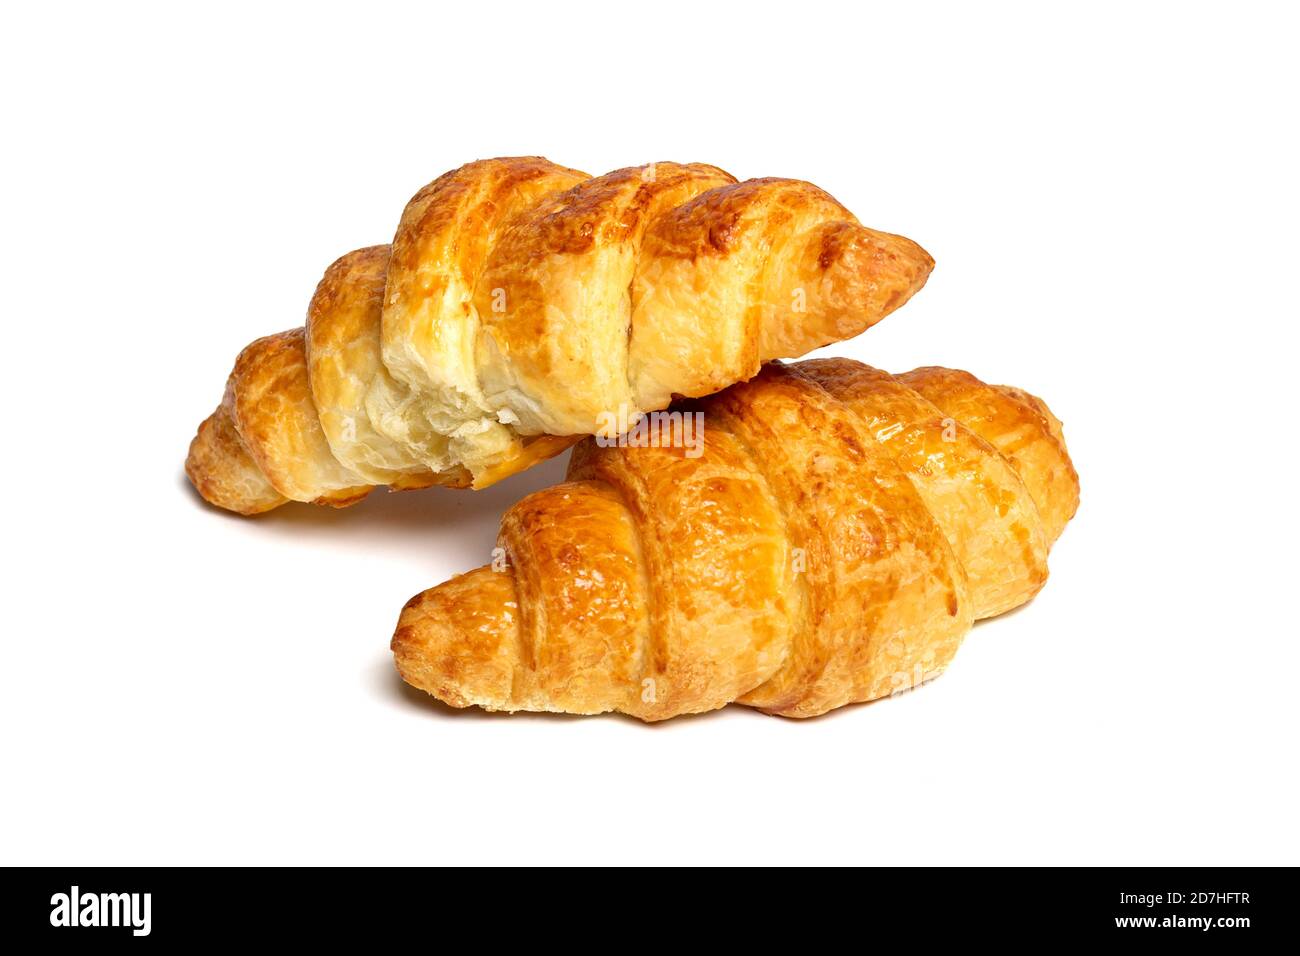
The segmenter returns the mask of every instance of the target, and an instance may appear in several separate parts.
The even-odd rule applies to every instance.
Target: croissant
[[[1078,506],[1078,479],[1065,447],[1061,424],[1041,400],[1019,389],[986,385],[967,372],[930,367],[895,376],[848,359],[767,365],[758,377],[700,401],[679,403],[654,428],[618,441],[589,438],[574,449],[567,482],[525,497],[504,515],[499,541],[503,560],[452,579],[413,598],[402,611],[391,646],[402,678],[452,706],[588,714],[617,711],[650,721],[719,708],[733,701],[787,717],[808,717],[910,688],[945,669],[974,620],[999,614],[1028,601],[1047,580],[1047,553]]]
[[[342,507],[362,499],[373,487],[485,486],[569,447],[584,434],[614,435],[639,413],[665,408],[675,396],[700,397],[753,376],[765,360],[795,356],[861,332],[901,305],[924,284],[934,260],[909,239],[868,229],[828,194],[806,182],[776,178],[740,182],[714,166],[663,162],[591,177],[535,157],[481,160],[448,173],[421,189],[406,207],[392,244],[353,251],[330,266],[313,295],[305,327],[259,339],[239,354],[219,408],[200,426],[185,465],[191,481],[209,503],[249,515],[295,500]]]

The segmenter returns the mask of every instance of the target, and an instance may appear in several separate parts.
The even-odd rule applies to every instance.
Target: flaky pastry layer
[[[567,482],[530,495],[505,513],[499,542],[509,560],[467,573],[414,597],[402,611],[392,646],[402,678],[452,706],[591,714],[616,710],[648,721],[707,711],[737,702],[789,717],[806,717],[909,689],[944,670],[973,622],[1028,602],[1046,581],[1048,551],[1076,510],[1079,485],[1058,421],[1042,401],[1018,389],[986,385],[967,372],[928,367],[895,376],[843,358],[767,366],[758,377],[697,402],[674,405],[674,412],[703,414],[703,441],[612,445],[589,438],[575,448]]]
[[[251,514],[290,500],[342,506],[359,500],[370,487],[484,486],[565,449],[586,434],[612,434],[644,412],[665,408],[674,397],[700,397],[755,375],[766,360],[795,356],[861,332],[904,303],[926,280],[934,261],[909,239],[868,229],[829,195],[810,183],[782,178],[739,181],[713,166],[664,162],[623,169],[595,178],[535,156],[472,162],[431,182],[408,203],[391,244],[355,250],[330,266],[312,298],[305,328],[261,339],[244,349],[228,381],[224,417],[209,419],[193,443],[186,469],[202,494],[217,506]],[[249,472],[249,461],[265,476],[260,485]]]

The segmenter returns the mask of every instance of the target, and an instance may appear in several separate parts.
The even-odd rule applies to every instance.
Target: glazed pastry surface
[[[655,445],[585,440],[575,448],[567,482],[530,495],[505,513],[499,542],[509,560],[468,572],[411,599],[401,613],[392,646],[402,678],[453,706],[594,714],[616,710],[648,721],[711,710],[736,702],[789,717],[807,717],[908,689],[944,670],[973,622],[1028,602],[1047,580],[1047,552],[1078,506],[1078,481],[1057,420],[1042,401],[1016,388],[986,385],[967,372],[928,367],[895,376],[848,359],[767,365],[756,378],[695,402],[677,402]],[[687,423],[703,422],[702,442],[688,440]]]
[[[435,485],[483,487],[565,449],[587,434],[613,435],[641,412],[665,408],[675,397],[700,397],[754,376],[765,361],[798,355],[860,333],[901,305],[924,284],[934,263],[923,249],[906,238],[868,229],[827,193],[807,182],[785,179],[736,180],[715,166],[663,162],[619,170],[594,178],[534,156],[472,162],[431,182],[408,203],[391,244],[358,249],[329,266],[310,304],[305,328],[260,339],[243,350],[231,374],[222,407],[204,422],[190,449],[186,472],[207,501],[249,515],[295,500],[344,507],[378,484],[404,489]]]

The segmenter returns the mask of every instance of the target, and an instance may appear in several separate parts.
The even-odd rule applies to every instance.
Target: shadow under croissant
[[[487,562],[498,532],[500,516],[515,502],[536,491],[563,482],[569,457],[567,452],[479,491],[436,487],[422,490],[394,492],[379,487],[355,506],[339,509],[293,502],[250,519],[213,506],[200,497],[182,471],[178,477],[188,497],[213,514],[258,534],[301,540],[317,537],[333,546],[355,550],[361,541],[370,549],[412,550],[427,555],[433,547],[445,553],[455,548],[453,564],[461,571]],[[430,533],[454,529],[454,538],[433,538]],[[429,587],[438,582],[431,576]]]
[[[1007,620],[1018,615],[1033,605],[1038,598],[1037,593],[1021,605],[993,616],[978,619],[973,622],[971,634],[989,624]]]

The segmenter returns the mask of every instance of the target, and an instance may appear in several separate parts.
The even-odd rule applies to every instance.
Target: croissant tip
[[[932,255],[918,243],[904,236],[891,234],[888,238],[892,241],[888,244],[891,250],[913,275],[920,281],[924,281],[934,269],[936,263]]]

